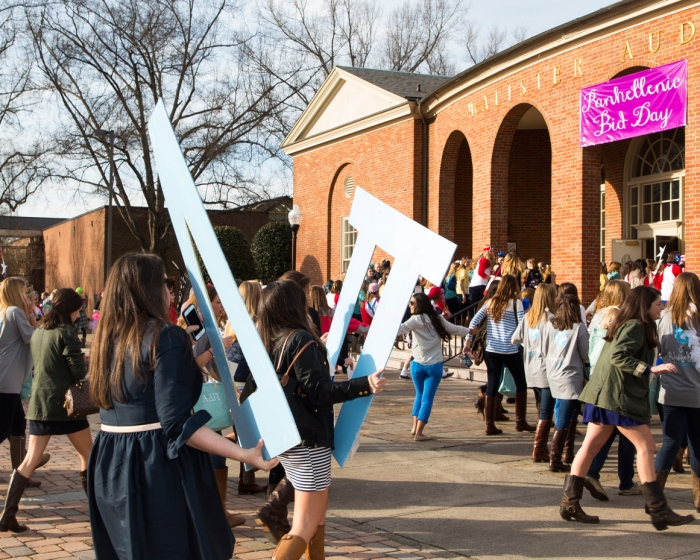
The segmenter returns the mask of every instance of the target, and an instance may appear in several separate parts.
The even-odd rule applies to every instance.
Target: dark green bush
[[[248,280],[256,278],[256,272],[255,265],[249,244],[242,231],[237,228],[229,226],[215,226],[214,230],[226,260],[236,280]],[[204,278],[206,282],[212,282],[199,253],[197,252],[198,263],[203,273]]]
[[[263,226],[256,234],[251,245],[251,249],[259,280],[266,284],[276,279],[285,272],[291,269],[292,232],[291,227],[287,222],[277,221],[272,221]]]

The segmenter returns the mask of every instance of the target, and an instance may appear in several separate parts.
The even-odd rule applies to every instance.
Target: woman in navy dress
[[[213,453],[267,470],[276,465],[278,460],[264,461],[262,457],[262,441],[253,449],[246,450],[204,426],[211,416],[205,411],[191,412],[201,393],[202,376],[193,356],[189,334],[168,321],[169,296],[163,262],[155,255],[131,253],[123,256],[115,263],[106,284],[99,322],[93,345],[90,373],[91,397],[100,407],[102,429],[95,439],[88,471],[88,496],[94,548],[98,560],[230,559],[233,553],[234,539],[223,509],[209,455]]]

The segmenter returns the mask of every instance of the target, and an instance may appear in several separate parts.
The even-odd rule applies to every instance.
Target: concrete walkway
[[[503,422],[504,436],[484,437],[483,424],[472,405],[478,384],[450,378],[439,387],[431,421],[425,433],[435,437],[428,442],[414,442],[409,432],[413,390],[412,383],[398,380],[398,371],[388,371],[387,391],[375,399],[364,427],[360,449],[344,470],[334,466],[328,519],[326,557],[330,558],[419,560],[423,558],[589,558],[700,559],[700,522],[662,532],[655,531],[644,514],[642,496],[617,496],[616,446],[602,477],[611,501],[599,503],[586,494],[582,503],[587,512],[602,517],[599,526],[567,523],[559,519],[558,510],[563,475],[550,474],[544,464],[533,464],[529,459],[533,435],[515,433],[513,422]],[[49,447],[53,460],[36,474],[43,487],[28,491],[19,516],[32,530],[19,535],[0,533],[0,558],[31,558],[35,560],[59,558],[93,559],[86,502],[79,483],[76,455],[65,437],[54,437]],[[270,557],[271,547],[253,513],[263,501],[260,496],[238,496],[236,492],[238,464],[230,461],[228,508],[248,515],[247,525],[236,528],[236,557],[247,560]],[[689,466],[684,474],[670,475],[667,490],[673,507],[681,513],[693,512]],[[10,469],[8,444],[0,445],[0,491],[4,497]],[[651,426],[660,441],[658,420]],[[528,420],[535,422],[533,405]],[[265,483],[267,477],[258,475],[258,482]]]

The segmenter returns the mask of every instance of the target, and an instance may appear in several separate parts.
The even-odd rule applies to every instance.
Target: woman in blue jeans
[[[413,344],[412,349],[411,375],[416,391],[416,396],[412,413],[413,419],[413,425],[411,433],[416,441],[424,441],[432,438],[422,434],[430,415],[435,394],[442,378],[443,368],[442,341],[449,341],[452,334],[467,336],[469,329],[450,323],[437,313],[427,295],[418,293],[411,296],[409,307],[412,316],[399,327],[398,335],[403,336],[411,331]]]
[[[567,294],[561,296],[554,318],[544,326],[542,352],[546,360],[547,377],[552,395],[556,400],[554,411],[555,430],[551,445],[549,470],[553,472],[570,472],[570,466],[561,461],[567,433],[567,429],[576,429],[569,426],[577,411],[579,393],[583,390],[584,377],[584,365],[587,359],[589,347],[589,336],[585,324],[581,322],[580,302],[576,296]]]
[[[670,299],[658,325],[659,339],[659,356],[664,362],[675,364],[678,373],[670,376],[661,376],[661,387],[659,398],[663,411],[662,423],[663,429],[663,444],[655,459],[655,469],[658,482],[663,489],[670,470],[680,449],[687,441],[689,450],[693,487],[694,506],[700,513],[700,339],[697,332],[700,327],[700,279],[694,273],[685,272],[676,277]]]

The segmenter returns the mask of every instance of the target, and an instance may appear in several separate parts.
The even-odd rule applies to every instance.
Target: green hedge
[[[275,221],[265,224],[256,234],[251,245],[251,249],[259,280],[266,284],[275,280],[285,272],[291,269],[292,232],[291,227],[287,222]]]
[[[248,280],[256,278],[256,269],[255,265],[249,244],[242,231],[237,228],[229,226],[215,226],[214,230],[230,269],[237,280]],[[200,256],[199,252],[197,252],[198,263],[202,272],[206,282],[211,282],[211,279]]]

